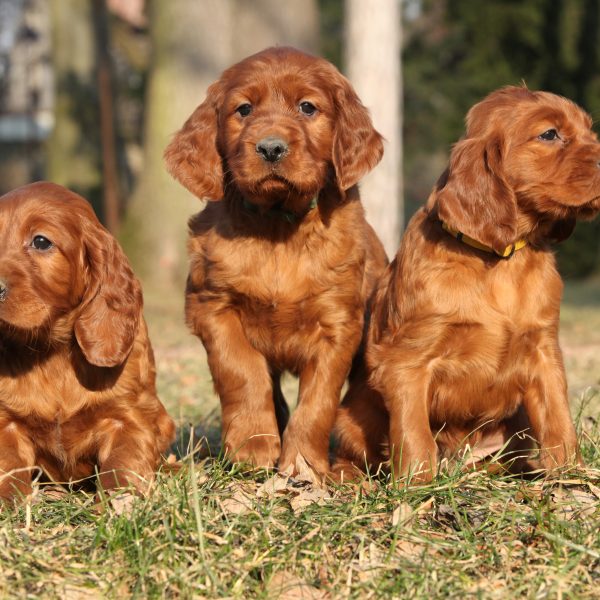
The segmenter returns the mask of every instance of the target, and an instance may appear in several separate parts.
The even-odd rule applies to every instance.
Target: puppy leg
[[[524,394],[523,401],[531,427],[532,433],[540,448],[540,464],[542,468],[549,470],[582,464],[577,442],[575,428],[570,414],[566,381],[560,350],[552,343],[540,351],[538,364],[531,381]]]
[[[368,385],[362,368],[351,381],[349,388],[337,413],[334,434],[337,441],[336,457],[332,470],[335,477],[341,480],[348,480],[366,468],[377,469],[386,459],[383,452],[386,445],[389,428],[389,416],[379,393]]]
[[[35,463],[35,453],[33,445],[29,439],[16,423],[9,420],[0,420],[0,501],[10,500],[17,495],[25,496],[31,492],[32,471]]]
[[[280,453],[281,443],[273,396],[273,384],[266,359],[248,342],[238,316],[231,312],[210,313],[195,330],[200,334],[207,352],[209,365],[216,390],[220,398],[222,411],[222,434],[225,451],[236,461],[247,462],[263,467],[273,467]],[[283,412],[279,419],[283,425]]]
[[[334,424],[336,412],[340,399],[341,391],[352,357],[340,349],[328,348],[326,352],[321,352],[308,363],[300,373],[299,404],[292,416],[284,433],[282,453],[279,463],[279,469],[297,474],[298,460],[301,456],[316,475],[322,478],[330,471],[328,454],[330,435]]]
[[[102,419],[94,432],[94,437],[98,443],[98,459],[99,485],[106,491],[124,487],[132,486],[140,492],[145,493],[159,462],[159,452],[156,445],[157,441],[151,427],[140,427],[139,423],[143,423],[143,416],[139,414],[139,420],[123,420],[116,417]]]
[[[148,424],[149,428],[157,430],[157,446],[160,453],[165,453],[169,447],[173,442],[175,438],[175,424],[158,398],[154,397],[154,401],[157,407],[157,414]]]
[[[428,396],[428,374],[421,370],[410,372],[404,372],[397,380],[391,371],[384,380],[386,389],[382,390],[390,416],[389,441],[391,466],[395,477],[410,476],[412,481],[419,483],[430,481],[436,473],[438,458],[438,449],[432,433],[429,421]]]

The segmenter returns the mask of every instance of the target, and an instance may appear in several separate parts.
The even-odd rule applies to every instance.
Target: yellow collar
[[[514,253],[516,251],[521,249],[527,245],[527,241],[523,239],[506,247],[501,253],[488,246],[483,244],[451,227],[442,221],[440,221],[442,228],[459,241],[470,246],[488,253],[494,254],[502,258],[510,258]]]

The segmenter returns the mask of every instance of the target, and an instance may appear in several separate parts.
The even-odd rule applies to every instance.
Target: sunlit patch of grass
[[[188,460],[177,474],[160,474],[149,498],[137,498],[128,514],[117,514],[108,506],[98,511],[92,497],[77,493],[47,499],[41,491],[32,507],[30,524],[25,528],[26,508],[0,514],[0,594],[65,597],[66,590],[95,591],[99,597],[127,596],[154,597],[271,597],[274,585],[296,589],[302,587],[318,597],[516,597],[553,597],[567,592],[572,597],[594,597],[600,577],[599,466],[596,458],[592,468],[554,480],[529,481],[452,469],[428,485],[406,488],[383,479],[335,487],[316,497],[311,485],[262,471],[252,472],[211,458],[192,467]]]
[[[559,479],[525,480],[464,470],[455,464],[428,485],[406,487],[379,476],[354,485],[330,486],[323,492],[304,482],[228,464],[219,455],[219,413],[201,344],[186,331],[178,302],[169,307],[147,301],[147,314],[156,354],[161,398],[180,425],[179,451],[184,460],[180,472],[159,474],[149,497],[136,499],[128,511],[120,512],[109,503],[98,507],[95,497],[81,492],[53,494],[42,486],[29,504],[0,511],[0,597],[86,598],[145,597],[270,598],[285,594],[315,598],[418,598],[597,597],[600,580],[600,430],[598,418],[598,371],[585,363],[578,367],[578,344],[596,344],[596,333],[587,331],[600,320],[599,309],[567,299],[563,313],[563,344],[572,349],[572,365],[584,386],[572,396],[586,470],[562,474]],[[195,445],[205,435],[210,444]]]

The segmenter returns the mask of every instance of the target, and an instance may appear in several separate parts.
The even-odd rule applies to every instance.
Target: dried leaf
[[[591,492],[599,499],[600,499],[600,488],[590,482],[587,482],[587,485]]]
[[[376,491],[380,486],[379,482],[373,480],[362,479],[358,485],[361,491],[368,494]]]
[[[395,553],[400,556],[411,559],[414,558],[420,558],[423,554],[425,550],[425,546],[423,544],[414,542],[413,541],[400,539],[396,541],[395,548]],[[430,548],[429,553],[434,552]]]
[[[317,484],[322,484],[322,479],[309,465],[305,459],[300,453],[296,457],[294,465],[290,465],[287,469],[282,472],[284,475],[293,476],[298,481],[302,481]]]
[[[284,474],[277,473],[266,481],[257,489],[256,493],[257,497],[265,497],[269,498],[287,491],[289,476]]]
[[[253,504],[251,499],[245,490],[238,488],[231,497],[223,499],[219,502],[224,513],[236,515],[245,514],[253,509]]]
[[[371,542],[368,547],[364,548],[359,552],[358,559],[355,563],[354,569],[357,571],[358,577],[361,581],[367,581],[372,579],[377,576],[384,563],[384,552],[378,548],[374,542]]]
[[[445,504],[440,504],[437,509],[437,519],[441,521],[454,522],[456,521],[456,514],[454,509],[452,506]]]
[[[127,516],[131,516],[133,512],[133,508],[137,497],[133,494],[129,492],[122,492],[109,495],[109,502],[115,514],[119,516],[123,515]]]
[[[61,597],[65,600],[94,600],[106,597],[95,589],[69,584],[66,584],[61,592]]]
[[[436,497],[432,496],[420,504],[413,512],[420,517],[428,514],[431,510],[435,503],[435,498]]]
[[[313,504],[322,505],[331,498],[327,491],[319,487],[307,487],[299,492],[289,501],[293,511],[297,514],[307,507]]]
[[[274,574],[271,578],[267,586],[267,594],[269,598],[281,600],[326,600],[330,598],[330,594],[326,592],[308,584],[287,571],[281,571]]]
[[[392,514],[392,527],[401,526],[406,524],[410,521],[413,516],[413,511],[409,504],[402,502],[395,508]]]
[[[595,495],[580,489],[572,489],[560,487],[552,491],[551,496],[551,501],[555,504],[558,515],[563,519],[569,521],[581,518],[587,518],[592,516],[598,508],[598,500]]]
[[[65,487],[59,485],[49,484],[47,485],[34,485],[31,496],[31,504],[34,505],[47,500],[63,500],[69,493]]]

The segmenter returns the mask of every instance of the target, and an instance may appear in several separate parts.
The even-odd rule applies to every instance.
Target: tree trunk
[[[389,256],[393,257],[397,251],[400,234],[403,226],[401,121],[402,107],[401,54],[401,23],[400,0],[346,0],[345,25],[345,54],[347,75],[365,105],[370,111],[375,127],[386,139],[384,156],[378,167],[363,179],[360,185],[362,198],[368,219],[380,237]]]
[[[187,269],[187,261],[185,249],[188,217],[202,208],[201,202],[190,194],[165,171],[162,154],[170,139],[205,96],[207,88],[231,62],[232,34],[232,0],[150,0],[149,9],[152,55],[147,94],[144,134],[144,165],[129,206],[121,237],[123,244],[139,275],[150,285],[165,292],[181,286]]]
[[[110,38],[108,24],[108,17],[105,0],[92,0],[95,36],[96,56],[96,76],[99,98],[99,114],[103,183],[103,205],[104,223],[109,231],[116,235],[118,231],[120,222],[120,204],[117,159],[117,147],[114,111],[115,97],[112,76],[112,68],[109,50]]]
[[[276,45],[292,46],[305,51],[314,52],[318,49],[319,26],[319,13],[317,0],[288,1],[284,3],[280,0],[235,0],[235,10],[233,14],[234,29],[236,33],[233,39],[233,58],[234,62],[268,47]]]
[[[316,48],[318,33],[318,14],[316,0],[283,3],[273,0],[168,0],[150,0],[149,9],[151,39],[153,51],[147,96],[144,149],[144,167],[131,201],[121,238],[136,269],[148,285],[163,290],[181,285],[187,270],[187,259],[185,249],[188,217],[202,208],[202,204],[166,173],[162,155],[171,137],[181,126],[197,105],[203,101],[208,87],[226,67],[246,56],[273,44],[286,43],[310,50]]]
[[[101,195],[100,144],[98,122],[98,102],[95,69],[94,33],[91,2],[77,0],[55,0],[51,4],[52,40],[52,59],[55,77],[55,121],[53,131],[47,143],[48,164],[47,169],[48,178],[79,193],[92,202],[97,210],[101,213]]]

